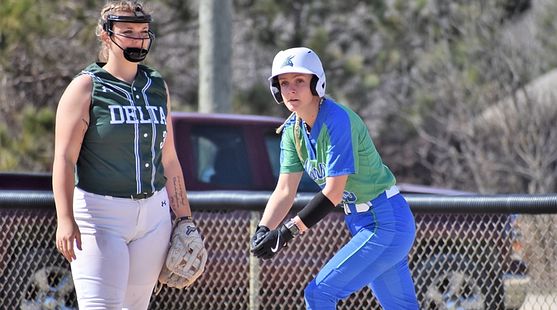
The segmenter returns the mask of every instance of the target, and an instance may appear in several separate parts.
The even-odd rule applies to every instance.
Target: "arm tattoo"
[[[81,118],[81,120],[82,120],[84,124],[82,132],[82,137],[84,137],[88,129],[89,123],[85,118]],[[83,141],[81,141],[81,144],[83,144]]]
[[[181,207],[186,205],[187,201],[186,195],[184,189],[181,178],[177,177],[173,177],[172,180],[173,191],[174,193],[170,199],[170,204],[173,209],[176,210],[180,209]]]

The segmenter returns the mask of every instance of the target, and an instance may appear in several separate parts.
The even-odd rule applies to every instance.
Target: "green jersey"
[[[135,80],[130,84],[116,78],[102,68],[102,64],[90,64],[81,74],[90,75],[93,83],[90,110],[90,122],[84,137],[76,168],[76,186],[86,191],[98,194],[121,197],[129,197],[133,194],[154,192],[163,188],[166,182],[162,162],[162,150],[166,137],[167,95],[164,81],[158,72],[146,66],[139,65]]]
[[[345,189],[342,202],[347,203],[362,203],[373,199],[396,183],[395,177],[389,169],[383,162],[372,141],[366,125],[357,114],[348,108],[328,99],[323,99],[315,122],[309,133],[306,124],[302,121],[300,126],[295,126],[296,121],[293,117],[286,124],[282,134],[280,164],[281,162],[281,173],[289,173],[306,171],[309,175],[322,189],[325,185],[326,177],[349,175]],[[296,149],[296,139],[299,143],[299,153]]]

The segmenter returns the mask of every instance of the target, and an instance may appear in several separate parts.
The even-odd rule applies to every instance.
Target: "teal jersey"
[[[281,154],[280,159],[281,173],[289,173],[306,171],[309,175],[320,187],[324,188],[327,177],[349,175],[343,197],[343,203],[361,203],[369,201],[396,183],[395,177],[389,169],[383,162],[372,141],[366,125],[358,115],[348,108],[329,99],[323,99],[315,123],[308,134],[303,120],[301,126],[295,126],[295,119],[291,118],[284,127],[281,140]],[[300,143],[300,153],[297,152],[295,136]]]
[[[86,191],[103,195],[127,197],[133,194],[154,192],[163,188],[166,182],[162,161],[162,150],[166,137],[167,95],[164,81],[158,72],[144,65],[139,65],[137,74],[132,84],[119,80],[103,69],[99,63],[89,65],[81,74],[90,75],[93,83],[90,110],[90,120],[76,165],[76,186]]]

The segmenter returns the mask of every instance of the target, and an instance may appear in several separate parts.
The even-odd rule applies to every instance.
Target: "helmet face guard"
[[[155,37],[154,33],[150,29],[148,32],[148,38],[143,37],[139,38],[116,33],[113,30],[113,26],[115,22],[140,23],[150,23],[152,20],[150,15],[143,14],[143,15],[126,16],[116,15],[108,15],[106,22],[103,23],[103,30],[107,32],[112,42],[116,44],[123,52],[125,59],[131,62],[138,62],[143,61],[146,57],[151,47],[152,42],[154,41]],[[142,44],[141,48],[123,48],[117,43],[113,39],[114,35],[122,36],[123,37],[133,39],[138,39],[142,40]],[[148,45],[144,49],[144,44],[147,39],[149,40]],[[136,11],[142,13],[141,9]]]
[[[269,82],[270,90],[275,100],[279,104],[283,102],[280,86],[278,80],[278,76],[285,73],[295,73],[312,74],[313,76],[311,80],[310,87],[312,94],[315,96],[323,97],[325,94],[326,79],[322,64],[319,58],[315,52],[308,48],[302,47],[297,47],[281,51],[278,52],[273,60],[271,76],[268,78]]]

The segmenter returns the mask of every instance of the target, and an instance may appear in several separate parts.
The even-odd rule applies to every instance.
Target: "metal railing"
[[[417,228],[416,240],[409,259],[421,309],[557,309],[557,233],[557,195],[440,196],[418,195],[405,195],[415,215]],[[249,242],[270,192],[191,192],[189,196],[196,220],[209,251],[209,257],[205,273],[193,286],[185,290],[165,288],[151,300],[150,309],[304,309],[303,292],[305,286],[325,263],[349,238],[341,212],[330,214],[307,234],[298,238],[271,261],[260,261],[249,255]],[[56,250],[54,244],[56,225],[52,192],[0,191],[0,309],[77,309],[69,265]],[[369,288],[365,288],[339,303],[338,309],[381,309]],[[300,195],[296,200],[294,211],[308,202],[312,195]]]

